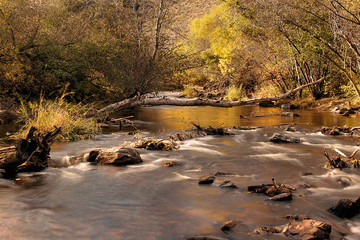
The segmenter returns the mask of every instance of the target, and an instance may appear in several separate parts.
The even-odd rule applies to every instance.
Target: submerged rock
[[[198,184],[212,184],[214,182],[215,178],[215,176],[209,175],[207,176],[203,176],[199,178]]]
[[[281,116],[290,117],[300,117],[300,115],[296,113],[292,112],[285,112],[281,113]]]
[[[220,188],[225,188],[238,189],[238,188],[234,183],[229,180],[225,180],[221,185],[220,183]]]
[[[228,172],[222,172],[218,171],[220,172],[216,172],[212,175],[217,176],[227,176],[236,175],[236,174]]]
[[[135,149],[127,148],[120,148],[120,149],[113,151],[107,150],[94,150],[89,153],[88,162],[91,162],[92,164],[101,165],[111,165],[120,166],[134,164],[142,163],[143,161],[140,156],[140,155]]]
[[[338,202],[336,206],[331,207],[328,211],[333,214],[341,218],[351,218],[359,214],[360,212],[360,198],[355,201],[356,202],[349,200],[351,199],[342,199]]]
[[[164,167],[166,167],[168,168],[180,165],[180,163],[173,161],[168,161],[164,163],[161,165]]]
[[[294,105],[290,103],[286,103],[281,105],[281,109],[294,109],[298,108]]]
[[[296,126],[288,126],[285,130],[286,131],[291,132],[295,132],[298,130],[294,127]]]
[[[275,133],[269,140],[270,142],[277,143],[300,143],[300,139],[298,138],[290,137],[277,133]]]

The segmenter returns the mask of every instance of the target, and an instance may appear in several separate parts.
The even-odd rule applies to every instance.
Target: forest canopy
[[[93,101],[108,98],[117,100],[154,90],[182,89],[187,86],[197,86],[216,93],[216,97],[227,97],[232,100],[231,93],[240,98],[261,97],[279,95],[297,87],[325,77],[326,81],[321,84],[312,85],[299,93],[298,97],[310,96],[316,99],[337,96],[359,99],[360,57],[360,1],[340,0],[285,0],[267,1],[223,0],[214,3],[211,11],[192,21],[191,26],[184,26],[187,22],[175,21],[175,16],[185,19],[188,15],[173,9],[182,10],[179,1],[173,0],[39,0],[1,0],[0,5],[0,95],[20,99],[57,98],[67,86],[75,101]],[[173,30],[184,29],[181,33]],[[191,5],[196,1],[186,1]]]

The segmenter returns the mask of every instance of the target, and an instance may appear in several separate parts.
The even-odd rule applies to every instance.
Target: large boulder
[[[360,212],[360,198],[355,201],[355,202],[350,200],[350,199],[340,199],[336,206],[331,207],[328,211],[337,216],[341,218],[351,218],[359,214]]]
[[[108,150],[94,150],[89,153],[88,162],[91,162],[92,164],[101,165],[112,165],[119,166],[135,164],[142,163],[143,161],[141,158],[139,153],[135,149],[127,148],[121,148],[114,151]]]

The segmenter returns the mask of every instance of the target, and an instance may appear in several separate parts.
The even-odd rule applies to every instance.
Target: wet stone
[[[272,233],[281,233],[285,227],[286,226],[273,226],[275,227],[269,226],[262,226],[258,228],[253,232],[257,234]]]
[[[236,225],[236,223],[232,220],[228,221],[221,227],[222,232],[223,231],[229,231],[233,229]]]
[[[290,222],[285,232],[284,231],[285,236],[303,240],[325,240],[330,239],[331,228],[333,228],[329,224],[314,220],[310,219],[306,220]]]
[[[286,103],[281,105],[281,109],[294,109],[298,108],[294,105],[290,103]]]
[[[300,185],[301,188],[306,189],[311,188],[311,184],[309,183],[304,183]]]
[[[212,175],[217,176],[230,176],[235,175],[237,174],[226,172],[219,172],[221,171],[215,173]]]
[[[212,184],[214,182],[215,178],[215,176],[210,175],[208,176],[203,176],[199,178],[198,184]]]
[[[286,225],[276,226],[264,226],[260,227],[253,232],[259,234],[264,234],[268,233],[277,234],[281,233],[288,237],[292,239],[307,240],[326,240],[330,239],[331,228],[333,228],[329,224],[318,221],[311,219],[305,219],[301,220],[294,220],[290,222]]]
[[[336,180],[336,181],[342,185],[342,186],[347,187],[353,185],[352,180],[348,177],[342,177]]]
[[[277,143],[300,143],[300,139],[298,138],[290,137],[277,133],[275,133],[269,140],[270,142]]]
[[[298,221],[300,220],[303,221],[301,220],[306,220],[310,219],[308,216],[304,215],[290,215],[292,214],[285,216],[285,218]]]
[[[141,158],[139,153],[135,149],[127,148],[122,148],[115,151],[94,150],[89,153],[89,156],[88,161],[95,165],[112,165],[119,166],[135,164],[142,163],[143,161]]]
[[[180,164],[180,163],[173,161],[168,161],[162,164],[163,167],[171,168],[169,167],[179,166]]]
[[[300,117],[300,115],[296,113],[292,112],[285,112],[281,113],[281,116],[288,117]]]
[[[234,189],[238,189],[238,188],[234,183],[229,180],[224,181],[221,185],[220,183],[220,188],[227,188]]]
[[[351,199],[342,199],[338,202],[336,206],[331,207],[328,211],[333,214],[341,218],[351,218],[359,214],[360,212],[360,198],[355,201],[356,202],[349,200]]]
[[[293,126],[289,126],[284,130],[286,131],[291,132],[295,132],[298,130]]]

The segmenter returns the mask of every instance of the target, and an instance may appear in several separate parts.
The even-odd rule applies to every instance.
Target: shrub
[[[187,95],[186,96],[186,97],[191,98],[197,97],[198,94],[197,93],[194,89],[194,87],[190,86],[185,86],[184,91],[183,89],[183,94]]]
[[[25,123],[16,135],[16,138],[25,138],[30,128],[35,126],[41,134],[53,130],[54,126],[60,127],[61,125],[63,134],[58,136],[63,139],[61,140],[74,141],[73,140],[88,139],[94,138],[100,131],[99,123],[93,118],[87,118],[86,115],[90,108],[82,105],[81,103],[77,104],[67,103],[64,98],[66,94],[63,94],[61,97],[54,100],[45,100],[42,96],[37,104],[30,102],[27,104],[22,103],[20,109],[21,118]]]
[[[268,82],[264,82],[258,86],[257,87],[254,94],[254,98],[258,98],[271,97],[278,96],[282,94],[281,90],[274,84]]]
[[[233,101],[243,100],[247,97],[245,95],[244,97],[242,86],[243,86],[242,84],[238,87],[237,87],[233,85],[227,90],[227,93],[225,97],[226,100]]]

